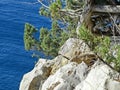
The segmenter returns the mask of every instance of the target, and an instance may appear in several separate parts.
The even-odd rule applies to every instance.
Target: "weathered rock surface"
[[[52,60],[55,62],[53,66],[52,67],[51,74],[54,74],[58,69],[67,64],[70,62],[69,60],[60,55],[59,55],[54,59]]]
[[[24,76],[20,84],[20,90],[41,90],[42,85],[47,78],[51,75],[55,73],[58,69],[65,65],[69,62],[68,59],[65,58],[60,55],[55,58],[56,59],[51,60],[39,59],[39,60],[32,71],[24,75]]]
[[[85,80],[82,81],[82,83],[80,83],[76,86],[75,90],[120,90],[120,81],[117,80],[119,80],[118,76],[119,78],[119,74],[115,71],[113,70],[105,64],[99,61],[97,61],[93,67],[92,66],[90,73],[89,71],[88,75]]]
[[[42,87],[42,85],[46,79],[46,77],[47,79],[50,74],[51,68],[51,67],[54,63],[54,61],[49,61],[48,59],[48,61],[44,59],[40,59],[37,63],[32,71],[24,75],[24,76],[21,82],[20,86],[20,90],[39,90],[40,87]]]
[[[72,62],[68,64],[59,69],[55,74],[50,76],[44,83],[42,87],[42,90],[73,90],[76,86],[77,85],[82,81],[84,80],[87,74],[88,67],[87,66],[84,62],[80,64],[74,63],[76,62]]]
[[[85,44],[82,40],[71,38],[66,41],[66,42],[61,48],[59,52],[59,54],[55,59],[51,60],[40,59],[37,63],[32,71],[24,75],[20,85],[20,89],[18,90],[120,90],[120,78],[117,77],[120,77],[119,73],[113,70],[108,66],[104,63],[98,60],[94,53],[90,51],[90,49],[87,44]],[[94,64],[93,62],[90,66],[91,61],[94,61]]]
[[[72,58],[76,55],[80,55],[81,53],[90,52],[91,52],[89,46],[82,40],[74,38],[69,38],[71,39],[68,39],[65,43],[60,49],[59,54],[66,57],[70,59]]]

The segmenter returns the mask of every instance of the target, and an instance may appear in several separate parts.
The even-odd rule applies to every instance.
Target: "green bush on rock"
[[[95,52],[95,54],[96,52],[98,56],[99,54],[99,58],[100,57],[104,60],[109,64],[114,63],[114,66],[115,70],[119,71],[120,73],[120,45],[115,45],[111,46],[111,42],[110,37],[106,36],[97,36],[91,33],[91,31],[87,29],[83,24],[80,28],[79,33],[79,38],[84,40],[91,48],[91,50]]]

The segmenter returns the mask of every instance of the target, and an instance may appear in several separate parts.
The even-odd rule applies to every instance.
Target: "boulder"
[[[57,57],[52,60],[40,59],[39,60],[32,71],[24,75],[22,81],[21,81],[19,90],[120,90],[120,77],[119,73],[110,68],[110,67],[103,62],[99,60],[97,56],[93,53],[95,52],[91,52],[90,49],[86,43],[85,45],[85,42],[81,40],[73,38],[69,38],[61,48]],[[94,64],[93,62],[94,60]]]
[[[70,59],[77,55],[80,55],[81,53],[90,52],[90,49],[88,45],[82,40],[75,38],[69,38],[61,48],[60,47],[59,54],[61,55],[69,59]]]
[[[32,71],[24,75],[22,81],[21,81],[19,90],[39,90],[39,89],[41,90],[42,85],[47,78],[51,75],[55,73],[58,69],[65,65],[69,62],[68,59],[65,58],[60,55],[58,56],[52,60],[40,59],[39,59],[34,68]]]
[[[54,74],[58,69],[67,64],[70,62],[69,60],[60,55],[59,55],[54,59],[53,59],[55,62],[53,66],[52,67],[51,74]]]
[[[41,90],[73,90],[76,86],[77,85],[86,78],[88,67],[84,62],[80,64],[74,63],[76,62],[72,62],[70,63],[66,65],[65,65],[58,70],[55,74],[50,76],[44,83]]]
[[[39,90],[39,88],[41,88],[43,82],[47,79],[50,74],[51,70],[51,67],[54,63],[54,61],[42,59],[39,59],[39,60],[32,71],[24,75],[22,81],[21,81],[19,90]]]
[[[91,70],[85,80],[77,85],[75,89],[76,90],[120,90],[120,83],[119,78],[116,78],[120,75],[115,71],[110,68],[110,67],[103,63],[99,61],[97,61],[93,67],[92,66]]]

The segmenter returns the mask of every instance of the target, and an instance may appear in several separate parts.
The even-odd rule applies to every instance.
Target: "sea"
[[[20,82],[24,74],[28,72],[33,69],[34,66],[36,61],[37,61],[37,58],[32,58],[31,56],[32,52],[26,51],[24,48],[24,43],[23,39],[24,31],[24,24],[27,22],[35,26],[38,30],[42,27],[46,27],[50,28],[50,23],[51,23],[50,19],[39,15],[39,10],[41,6],[40,3],[37,2],[37,0],[0,0],[0,90],[19,90],[19,88]]]

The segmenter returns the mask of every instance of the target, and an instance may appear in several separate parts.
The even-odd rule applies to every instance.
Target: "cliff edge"
[[[52,60],[40,59],[38,61],[32,71],[31,71],[24,75],[22,80],[21,81],[19,90],[120,90],[120,77],[119,73],[110,68],[110,67],[100,60],[99,59],[90,49],[88,45],[82,40],[74,38],[69,38],[61,48],[58,53],[60,54]]]

